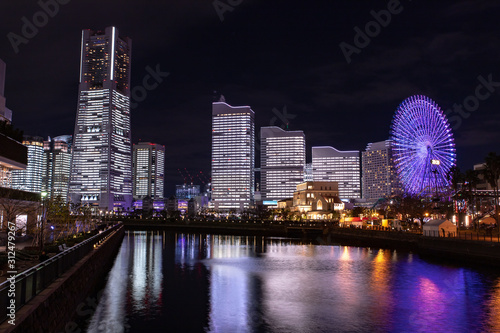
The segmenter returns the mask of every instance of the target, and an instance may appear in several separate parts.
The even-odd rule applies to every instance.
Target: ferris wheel
[[[404,191],[409,194],[425,196],[445,192],[450,185],[447,174],[456,162],[455,145],[449,122],[438,105],[431,99],[422,95],[416,95],[408,98],[399,105],[394,116],[391,127],[391,139],[393,143],[393,156],[397,173]]]

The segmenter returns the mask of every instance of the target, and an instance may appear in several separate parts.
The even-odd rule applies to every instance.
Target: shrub
[[[60,252],[59,247],[58,249],[59,244],[51,244],[49,245],[45,245],[44,250],[47,253],[58,253]]]
[[[3,253],[1,254],[0,255],[0,267],[4,266],[8,261],[8,259],[6,253],[5,254]]]
[[[29,254],[30,255],[38,255],[40,252],[40,248],[37,246],[28,246],[23,249],[25,253]]]

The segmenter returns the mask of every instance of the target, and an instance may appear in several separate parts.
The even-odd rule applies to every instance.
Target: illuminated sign
[[[436,165],[440,165],[440,160],[432,159],[431,162],[431,164]]]
[[[275,206],[277,206],[278,203],[275,199],[274,201],[272,200],[265,201],[267,200],[263,201],[263,205],[270,206],[270,205]]]

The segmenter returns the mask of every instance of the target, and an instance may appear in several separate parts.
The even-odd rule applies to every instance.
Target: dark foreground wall
[[[95,294],[102,285],[116,256],[124,235],[124,227],[121,227],[95,250],[82,259],[66,273],[24,306],[16,312],[16,327],[4,322],[0,327],[0,332],[68,332],[75,333],[84,331],[82,325],[83,319],[87,319],[98,300],[89,300],[89,295]]]
[[[421,237],[418,243],[419,247],[419,253],[422,255],[450,259],[456,261],[465,261],[470,263],[484,265],[500,267],[500,243],[496,242],[463,240],[450,238]]]

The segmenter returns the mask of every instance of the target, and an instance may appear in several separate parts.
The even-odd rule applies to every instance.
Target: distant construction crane
[[[204,178],[207,183],[210,183],[210,179],[206,176],[205,175],[201,170],[199,173],[203,178]]]
[[[200,174],[198,174],[196,175],[203,185],[205,185],[205,181],[200,177]]]
[[[188,180],[190,180],[191,184],[193,184],[195,178],[199,179],[200,182],[204,185],[205,185],[211,182],[211,179],[205,175],[202,171],[200,171],[193,177],[187,168],[180,169],[179,167],[178,171],[183,180],[184,184],[188,184]]]
[[[183,179],[183,183],[186,184],[187,182],[187,177],[185,176],[184,175],[180,169],[178,169],[179,174],[180,174]]]
[[[188,177],[191,181],[191,184],[193,184],[193,178],[189,172],[185,167],[184,170],[188,176]]]

